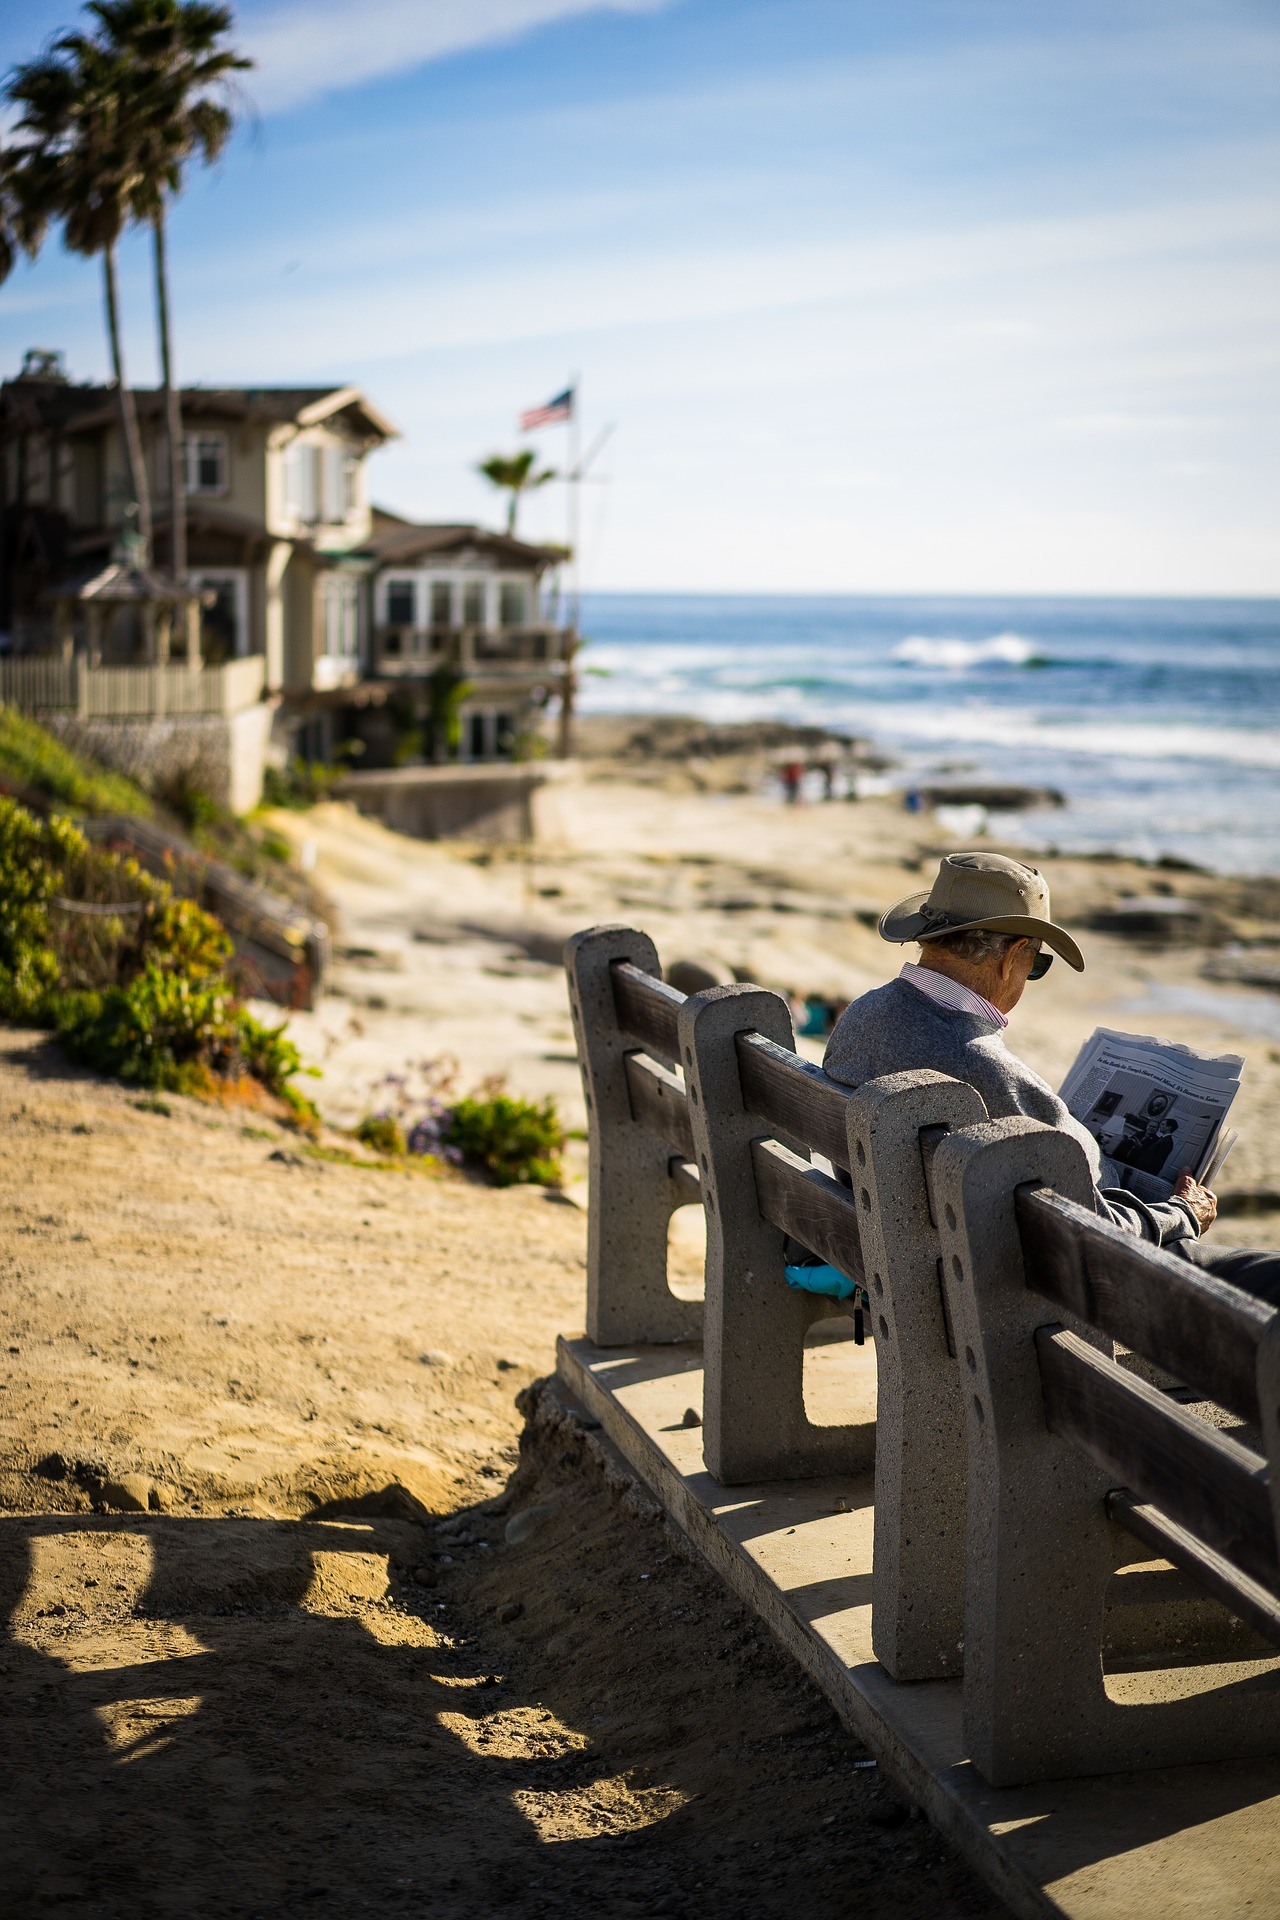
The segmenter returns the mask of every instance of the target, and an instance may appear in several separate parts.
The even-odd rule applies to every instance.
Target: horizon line
[[[1180,592],[1169,590],[1125,589],[1112,590],[910,589],[828,589],[778,588],[582,587],[582,599],[611,596],[669,598],[919,600],[1110,601],[1225,602],[1254,605],[1280,604],[1280,587],[1265,592],[1219,591]]]

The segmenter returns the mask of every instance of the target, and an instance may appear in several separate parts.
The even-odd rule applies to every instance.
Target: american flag
[[[573,416],[575,391],[572,387],[565,390],[543,405],[524,412],[519,416],[519,427],[523,433],[548,424],[570,421]]]

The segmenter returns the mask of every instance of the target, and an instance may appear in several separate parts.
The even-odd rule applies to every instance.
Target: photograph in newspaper
[[[1142,1190],[1153,1180],[1171,1187],[1184,1170],[1199,1179],[1222,1164],[1223,1122],[1239,1087],[1242,1055],[1203,1056],[1182,1045],[1100,1028],[1086,1043],[1063,1084],[1061,1096],[1075,1117],[1086,1126],[1118,1171],[1119,1183]]]

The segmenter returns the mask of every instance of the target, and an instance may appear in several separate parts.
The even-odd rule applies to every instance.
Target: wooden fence
[[[231,716],[261,701],[266,665],[262,656],[250,656],[192,670],[184,663],[95,666],[78,657],[68,661],[42,656],[0,658],[0,701],[29,713],[68,712],[84,719],[120,719],[177,716]]]

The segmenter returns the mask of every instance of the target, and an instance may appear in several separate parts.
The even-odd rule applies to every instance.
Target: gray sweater
[[[852,1085],[897,1072],[932,1069],[972,1085],[983,1098],[991,1119],[1023,1115],[1068,1133],[1080,1143],[1087,1155],[1094,1183],[1096,1212],[1122,1229],[1159,1245],[1198,1236],[1190,1210],[1173,1201],[1148,1205],[1118,1186],[1119,1171],[1049,1086],[1005,1047],[1002,1032],[979,1015],[941,1006],[906,980],[897,979],[853,1001],[838,1021],[826,1050],[824,1067],[833,1078]]]

